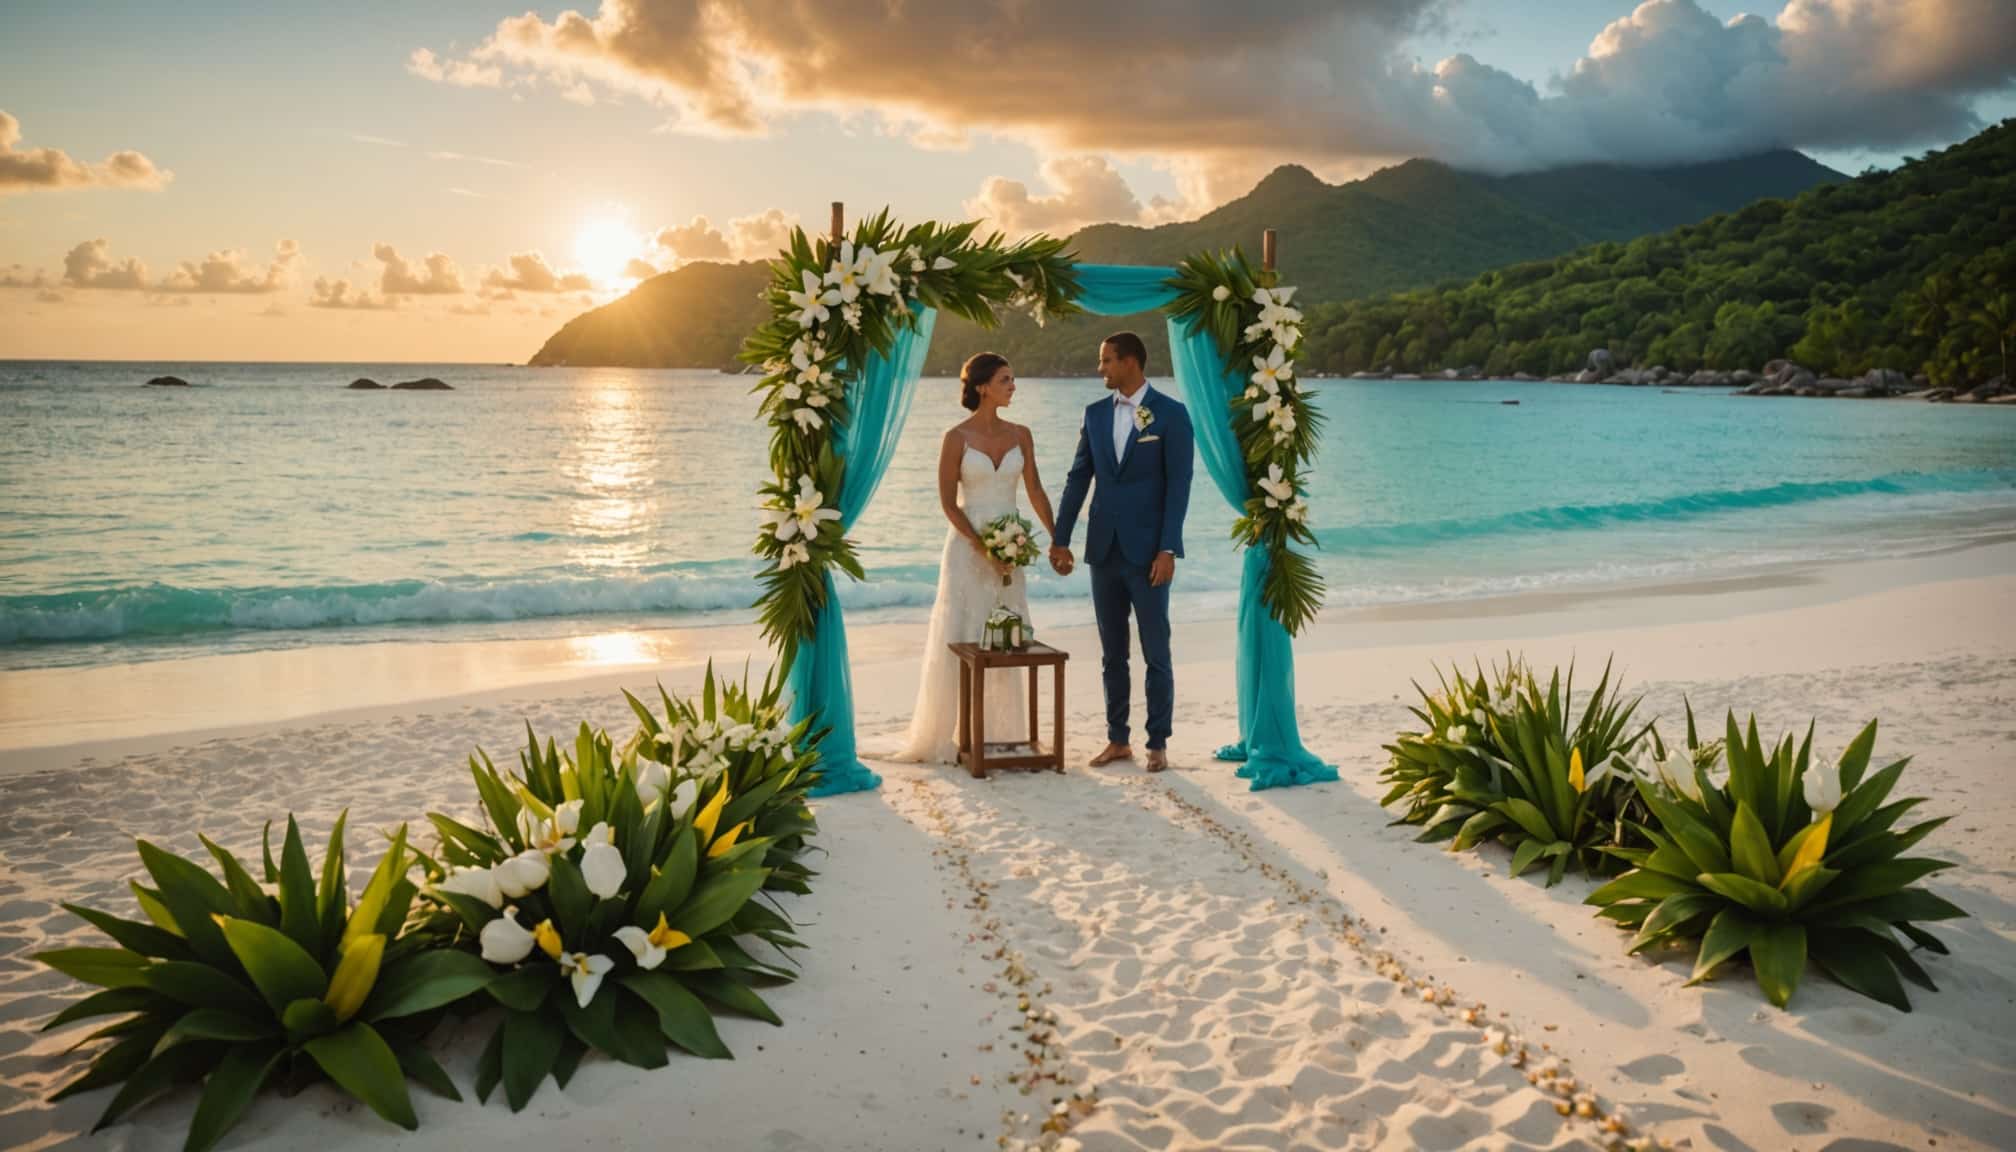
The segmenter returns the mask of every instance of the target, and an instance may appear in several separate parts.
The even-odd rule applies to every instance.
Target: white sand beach
[[[1783,573],[1737,581],[1327,615],[1297,647],[1304,742],[1340,767],[1342,783],[1254,794],[1208,754],[1235,729],[1229,622],[1179,628],[1174,772],[1150,778],[1129,765],[1080,768],[1101,735],[1095,642],[1087,629],[1045,633],[1070,652],[1070,773],[973,779],[950,769],[884,765],[881,791],[820,801],[815,893],[792,904],[807,943],[801,980],[767,994],[785,1026],[723,1020],[735,1061],[680,1060],[654,1073],[592,1058],[564,1092],[547,1082],[524,1113],[415,1095],[423,1127],[403,1134],[332,1091],[256,1103],[224,1148],[453,1148],[989,1149],[1022,1141],[1088,1149],[1601,1148],[1597,1125],[1569,1116],[1485,1043],[1487,1027],[1513,1031],[1600,1101],[1667,1145],[1705,1150],[2016,1148],[2016,711],[2016,544],[1935,556]],[[1626,957],[1623,937],[1581,903],[1590,882],[1506,878],[1506,853],[1417,844],[1377,806],[1383,752],[1434,661],[1488,662],[1510,650],[1542,667],[1574,657],[1591,673],[1612,652],[1650,714],[1678,724],[1683,693],[1704,718],[1754,710],[1767,736],[1818,720],[1820,744],[1840,748],[1869,717],[1881,717],[1877,758],[1913,755],[1899,794],[1928,796],[1927,814],[1954,816],[1921,850],[1960,863],[1928,883],[1973,916],[1936,927],[1953,954],[1925,960],[1941,991],[1910,990],[1915,1012],[1902,1014],[1810,973],[1786,1012],[1767,1004],[1744,969],[1691,989],[1684,960]],[[558,732],[582,717],[627,734],[631,719],[613,685],[691,687],[708,652],[739,665],[756,640],[736,629],[642,638],[576,659],[561,644],[484,652],[336,649],[72,672],[12,673],[0,690],[0,1147],[177,1148],[194,1103],[187,1093],[88,1136],[106,1094],[43,1103],[78,1066],[61,1055],[78,1034],[33,1031],[81,988],[27,956],[91,936],[57,901],[124,907],[136,835],[195,852],[199,830],[235,848],[256,847],[261,823],[294,810],[317,840],[345,804],[357,829],[434,809],[474,809],[463,761],[474,744],[509,756],[523,724]],[[853,636],[863,746],[892,744],[909,715],[920,626],[861,627]],[[443,1061],[466,1091],[477,1053],[460,1035]],[[188,709],[140,705],[142,686],[173,683]]]

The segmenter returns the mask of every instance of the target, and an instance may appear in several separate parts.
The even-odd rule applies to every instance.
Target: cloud
[[[593,290],[593,282],[587,275],[578,273],[563,274],[556,271],[538,250],[514,254],[509,257],[508,269],[491,269],[483,279],[483,290],[493,298],[510,298],[509,294],[517,291],[547,293]]]
[[[623,274],[627,279],[642,280],[650,278],[659,273],[659,269],[649,262],[637,257],[632,257],[626,266]]]
[[[67,298],[58,291],[51,289],[44,289],[37,292],[36,300],[43,303],[60,304],[67,302]]]
[[[731,254],[729,242],[722,232],[714,228],[706,215],[696,216],[686,225],[669,227],[660,230],[654,240],[656,246],[670,253],[681,262],[704,260],[728,260]]]
[[[396,307],[396,301],[386,297],[372,297],[367,290],[354,286],[348,279],[317,278],[312,287],[309,306],[316,308],[355,310],[386,310]]]
[[[502,70],[497,67],[467,60],[441,60],[430,50],[421,48],[413,51],[408,57],[407,68],[410,73],[434,82],[463,87],[500,87],[503,82]]]
[[[1033,195],[1024,183],[996,175],[984,183],[978,196],[963,205],[969,216],[990,220],[1003,231],[1017,235],[1039,232],[1066,235],[1089,223],[1112,221],[1133,223],[1143,218],[1143,206],[1120,173],[1104,157],[1082,156],[1048,159],[1042,166],[1044,179],[1057,193],[1049,196]]]
[[[379,146],[402,148],[407,147],[404,142],[384,137],[355,132],[345,133],[351,141]]]
[[[429,151],[428,158],[440,161],[466,161],[493,166],[511,168],[523,168],[528,166],[523,162],[515,161],[486,156],[466,154],[452,151]]]
[[[792,231],[799,223],[797,217],[780,209],[773,208],[759,214],[734,219],[729,226],[729,245],[732,256],[738,260],[770,260],[789,243]]]
[[[44,147],[23,150],[16,148],[23,137],[19,120],[5,111],[0,111],[0,194],[79,187],[105,187],[157,190],[174,178],[172,173],[159,167],[140,151],[118,150],[96,165],[79,161],[59,149]]]
[[[276,246],[274,260],[262,271],[243,264],[244,254],[236,250],[213,252],[201,262],[182,261],[176,271],[158,286],[158,290],[173,293],[208,294],[254,294],[278,292],[290,283],[292,267],[299,257],[299,247],[293,240],[282,240]]]
[[[39,269],[31,270],[21,264],[10,264],[0,276],[0,288],[45,288],[49,283],[46,273]]]
[[[373,246],[373,255],[383,266],[380,278],[380,293],[387,297],[410,295],[449,295],[463,293],[465,289],[459,269],[447,254],[439,252],[429,253],[418,267],[406,259],[390,243],[379,243]]]
[[[913,138],[953,142],[974,131],[1020,138],[1048,154],[1152,158],[1171,167],[1187,190],[1218,200],[1272,165],[1293,159],[1329,173],[1417,154],[1491,171],[1585,162],[1668,163],[1732,156],[1775,147],[1895,147],[1948,141],[1980,126],[1973,100],[2016,82],[2016,27],[2005,0],[1791,0],[1774,21],[1745,16],[1722,23],[1691,0],[1651,0],[1596,33],[1584,57],[1541,87],[1466,53],[1426,66],[1411,56],[1412,38],[1441,20],[1445,0],[1274,0],[1173,6],[1151,0],[1028,0],[992,5],[889,4],[886,0],[603,0],[593,13],[525,14],[500,21],[461,64],[563,89],[586,80],[667,106],[679,131],[759,134],[779,119],[813,110],[915,126]],[[1072,195],[1060,184],[1056,197],[1017,196],[1005,187],[999,205],[1041,216],[1040,201]],[[983,82],[1006,69],[1013,83]]]
[[[83,289],[141,291],[147,289],[145,265],[132,257],[115,264],[109,254],[109,244],[104,238],[77,243],[65,256],[63,281],[67,286]]]

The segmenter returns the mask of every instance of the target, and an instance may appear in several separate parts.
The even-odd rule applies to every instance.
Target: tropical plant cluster
[[[756,687],[716,677],[710,666],[697,700],[660,694],[659,711],[626,694],[640,726],[621,746],[583,723],[569,751],[530,732],[515,771],[501,771],[480,751],[469,761],[480,814],[472,823],[438,811],[424,816],[438,843],[431,853],[413,845],[403,823],[354,901],[348,882],[344,816],[337,819],[316,869],[291,815],[275,859],[270,828],[253,865],[204,837],[215,871],[142,840],[137,845],[147,881],[131,883],[141,919],[65,904],[114,944],[42,951],[39,961],[100,990],[57,1012],[45,1030],[113,1017],[77,1045],[93,1049],[89,1067],[52,1098],[118,1085],[97,1128],[180,1086],[199,1092],[184,1149],[211,1148],[269,1086],[288,1094],[325,1079],[400,1128],[418,1127],[407,1081],[452,1100],[462,1095],[426,1046],[445,1017],[484,1015],[493,1021],[473,1084],[481,1100],[500,1087],[512,1110],[522,1109],[548,1076],[564,1087],[589,1051],[649,1069],[667,1065],[670,1048],[712,1059],[731,1056],[713,1020],[723,1010],[781,1023],[756,989],[794,978],[790,951],[803,947],[777,897],[807,892],[814,875],[801,860],[817,827],[805,801],[818,772],[818,738],[806,721],[789,724],[775,677]]]
[[[1299,632],[1319,611],[1325,589],[1318,567],[1310,557],[1289,547],[1291,540],[1314,546],[1317,538],[1307,525],[1308,506],[1302,479],[1315,451],[1322,420],[1297,380],[1294,356],[1303,339],[1303,313],[1292,304],[1296,289],[1279,283],[1275,269],[1253,267],[1240,249],[1227,254],[1199,254],[1180,263],[1169,285],[1179,293],[1168,309],[1173,318],[1211,334],[1234,378],[1247,378],[1247,387],[1229,398],[1232,422],[1246,470],[1249,496],[1230,533],[1242,546],[1265,548],[1270,563],[1261,590],[1263,604],[1291,635]]]
[[[1770,199],[1669,232],[1584,247],[1557,258],[1512,265],[1458,283],[1314,307],[1304,359],[1323,370],[1423,372],[1476,365],[1492,376],[1557,374],[1582,369],[1592,348],[1609,348],[1622,365],[1757,370],[1771,359],[1790,358],[1827,376],[1858,376],[1875,367],[1925,374],[1942,387],[2009,376],[2016,331],[2016,120],[1891,170],[1815,187],[1787,200]]]
[[[1602,917],[1633,931],[1631,954],[1681,946],[1696,949],[1690,984],[1711,978],[1739,958],[1747,960],[1764,995],[1780,1008],[1790,1002],[1809,960],[1844,986],[1908,1012],[1904,981],[1935,987],[1911,950],[1948,951],[1922,924],[1967,915],[1960,908],[1916,884],[1951,863],[1907,854],[1947,818],[1899,825],[1922,798],[1891,799],[1909,757],[1869,773],[1878,722],[1868,723],[1837,758],[1814,750],[1813,731],[1764,744],[1753,716],[1745,729],[1730,712],[1723,737],[1704,740],[1688,705],[1684,738],[1667,742],[1652,721],[1632,727],[1639,700],[1618,697],[1608,670],[1577,711],[1572,672],[1552,674],[1545,689],[1524,662],[1509,658],[1504,666],[1442,675],[1440,692],[1419,689],[1422,705],[1410,709],[1423,726],[1389,743],[1383,804],[1401,811],[1396,822],[1421,827],[1419,838],[1464,850],[1494,839],[1511,849],[1514,876],[1548,860],[1550,887],[1572,866],[1592,875],[1618,874],[1586,897]]]

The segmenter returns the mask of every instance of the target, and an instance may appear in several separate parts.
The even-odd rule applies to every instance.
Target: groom
[[[1134,614],[1146,666],[1148,772],[1167,768],[1166,743],[1172,727],[1173,689],[1168,602],[1189,496],[1194,450],[1193,429],[1185,406],[1146,385],[1147,352],[1141,337],[1129,331],[1107,337],[1099,348],[1099,371],[1111,396],[1095,401],[1085,411],[1074,461],[1069,471],[1049,556],[1053,569],[1064,575],[1076,564],[1069,544],[1080,511],[1097,478],[1085,545],[1100,641],[1109,744],[1089,762],[1094,767],[1134,756],[1129,743],[1130,686],[1128,616]]]

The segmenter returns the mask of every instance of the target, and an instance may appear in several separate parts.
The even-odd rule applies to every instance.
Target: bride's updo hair
[[[980,405],[980,389],[994,378],[997,373],[1009,363],[1005,357],[993,352],[982,352],[971,357],[963,365],[960,376],[962,384],[961,404],[967,411],[977,411]]]

